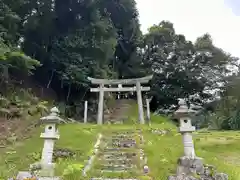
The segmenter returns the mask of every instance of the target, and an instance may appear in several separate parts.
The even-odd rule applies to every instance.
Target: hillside
[[[216,35],[205,33],[201,34],[192,41],[187,38],[189,34],[179,33],[173,22],[162,19],[148,27],[148,32],[142,32],[138,8],[136,0],[51,0],[27,0],[0,0],[0,180],[16,175],[18,171],[27,170],[30,164],[40,160],[43,146],[43,141],[40,137],[43,128],[37,120],[49,113],[50,108],[57,106],[60,112],[55,108],[51,115],[58,115],[76,124],[67,124],[60,126],[60,140],[57,140],[53,159],[56,163],[55,174],[66,180],[90,179],[88,177],[120,177],[141,179],[166,180],[167,176],[175,173],[178,159],[183,155],[183,141],[175,124],[165,117],[152,115],[152,126],[140,126],[137,120],[137,112],[133,102],[123,100],[116,102],[116,95],[136,98],[135,87],[142,90],[142,100],[151,99],[150,107],[152,112],[162,112],[167,113],[178,107],[178,99],[186,99],[184,113],[196,105],[203,108],[194,122],[201,130],[194,133],[194,138],[197,155],[204,158],[205,162],[216,167],[218,171],[227,173],[230,180],[240,180],[240,167],[238,162],[240,119],[240,97],[239,90],[240,68],[239,59],[220,47],[215,45]],[[189,171],[197,169],[195,164],[191,162],[193,153],[191,135],[187,134],[185,140],[185,153]],[[45,166],[51,164],[52,158],[53,141],[49,140],[44,149]],[[54,125],[45,128],[49,139],[59,137]],[[84,112],[84,101],[88,107],[88,124],[81,124]],[[129,79],[152,77],[147,83],[137,81],[128,85]],[[87,169],[87,165],[93,154],[97,155],[85,177],[81,175]],[[95,125],[96,120],[101,125],[102,119],[101,111],[95,120],[98,107],[104,110],[103,114],[105,125],[101,126]],[[182,127],[188,132],[192,127],[188,120],[184,119]],[[89,81],[93,77],[102,83],[98,84]],[[140,94],[138,90],[138,103],[141,108]],[[112,83],[105,83],[100,79],[108,79]],[[121,87],[130,88],[131,84],[131,88],[125,93]],[[209,33],[209,26],[201,27]],[[99,87],[98,92],[94,92],[90,89]],[[143,125],[143,118],[140,111],[139,116]],[[220,131],[207,131],[203,129],[214,129]],[[150,172],[143,172],[148,170],[145,164],[149,165]],[[102,89],[110,92],[102,93]],[[106,124],[119,123],[114,125]],[[114,81],[120,79],[124,81]]]
[[[101,176],[116,177],[131,177],[136,176],[136,178],[143,179],[166,180],[169,175],[175,173],[177,160],[183,153],[183,149],[181,135],[177,132],[177,128],[165,118],[152,115],[152,123],[151,127],[147,126],[140,126],[135,124],[123,125],[107,125],[99,126],[91,124],[87,125],[79,124],[68,124],[60,126],[60,140],[57,141],[55,149],[56,175],[62,176],[67,180],[71,180],[88,179],[82,176],[82,171],[87,162],[88,157],[92,155],[94,146],[100,133],[105,137],[110,138],[114,133],[121,132],[136,132],[141,130],[144,138],[143,149],[146,156],[150,172],[146,175],[137,171],[134,173],[122,173],[118,174],[104,173]],[[238,165],[238,153],[240,149],[238,142],[240,138],[240,132],[236,131],[221,132],[199,131],[194,134],[195,148],[198,156],[204,158],[205,163],[216,166],[217,170],[228,174],[230,180],[238,180],[240,176],[240,168]],[[1,178],[5,179],[15,174],[20,170],[27,170],[30,164],[35,162],[40,159],[43,142],[39,137],[40,132],[44,129],[40,128],[35,130],[31,138],[26,140],[17,142],[13,145],[1,150],[0,159],[0,166]],[[101,174],[96,169],[101,158],[99,157],[93,162],[93,168],[87,173],[89,177],[96,177]],[[130,119],[136,119],[136,116],[132,108],[132,113]]]

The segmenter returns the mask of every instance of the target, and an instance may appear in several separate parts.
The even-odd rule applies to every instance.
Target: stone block
[[[33,177],[31,173],[28,171],[20,171],[17,175],[16,180],[25,180],[27,178],[32,178]],[[37,176],[38,179],[36,180],[60,180],[60,177],[53,177],[55,176],[51,177],[39,177]]]
[[[61,178],[59,177],[39,177],[38,180],[61,180]]]
[[[41,162],[35,162],[37,163],[30,164],[30,170],[33,171],[41,170],[42,166]]]
[[[22,171],[18,172],[16,179],[17,180],[23,180],[27,178],[31,178],[32,176],[32,174],[28,171]]]
[[[184,156],[180,158],[179,158],[178,162],[177,175],[179,175],[184,174],[189,175],[193,173],[199,174],[203,174],[204,172],[204,167],[202,158],[197,157],[193,158],[188,157]]]
[[[198,180],[198,179],[191,176],[179,175],[177,176],[170,176],[169,175],[168,180]]]
[[[215,180],[228,180],[228,175],[223,173],[216,173],[215,176]]]
[[[39,171],[39,175],[42,177],[54,177],[54,170],[55,164],[53,163],[49,164],[46,164],[42,165],[42,169]]]

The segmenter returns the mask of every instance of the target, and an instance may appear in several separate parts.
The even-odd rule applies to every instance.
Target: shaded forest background
[[[96,78],[134,78],[154,74],[151,84],[151,92],[147,95],[153,97],[151,104],[152,111],[162,112],[177,104],[179,98],[187,98],[189,102],[204,106],[204,111],[196,120],[200,127],[211,127],[217,129],[240,129],[240,96],[239,69],[238,58],[231,55],[213,44],[210,34],[204,34],[193,42],[187,40],[183,34],[177,34],[172,23],[165,20],[151,27],[146,35],[141,33],[135,0],[0,0],[0,53],[1,93],[3,97],[8,91],[13,81],[22,84],[30,82],[37,91],[43,94],[43,90],[53,94],[56,102],[64,109],[69,108],[67,116],[72,117],[75,113],[75,108],[80,105],[82,109],[83,100],[88,100],[93,108],[97,97],[89,92],[90,84],[87,80],[88,76]]]

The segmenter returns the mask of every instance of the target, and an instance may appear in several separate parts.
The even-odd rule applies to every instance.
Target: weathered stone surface
[[[216,173],[216,168],[214,166],[210,165],[206,165],[205,164],[203,173],[197,175],[201,176],[199,178],[195,178],[190,175],[197,174],[195,173],[185,175],[183,172],[183,174],[179,174],[176,176],[170,176],[169,175],[168,180],[228,180],[228,175],[223,173]]]
[[[42,166],[41,162],[35,162],[37,163],[30,164],[30,170],[32,171],[36,171],[41,169],[42,167]]]
[[[71,150],[66,148],[62,149],[64,148],[60,149],[59,147],[59,149],[55,149],[53,153],[53,155],[54,159],[61,158],[69,158],[74,156],[75,154],[76,153]]]
[[[154,134],[163,135],[168,134],[172,131],[168,130],[154,129],[153,129],[150,131]]]
[[[138,156],[137,155],[137,153],[133,152],[134,153],[128,152],[124,152],[114,151],[116,152],[105,151],[103,155],[102,152],[100,155],[104,156],[106,158],[113,158],[117,157],[116,158],[123,157],[130,158]]]
[[[133,160],[131,159],[103,159],[102,161],[109,164],[114,164],[118,165],[123,164],[132,164],[133,162]]]
[[[168,180],[199,180],[191,176],[179,175],[177,176],[170,176],[169,175]]]
[[[144,155],[143,150],[139,149],[136,139],[140,137],[138,132],[136,131],[122,131],[118,132],[113,132],[112,135],[108,136],[107,138],[103,136],[103,142],[98,154],[98,161],[99,165],[96,167],[96,171],[98,171],[102,174],[107,173],[128,173],[138,172],[142,171],[142,173],[146,173],[150,170],[149,169],[146,165],[144,170],[144,167],[145,163],[141,162],[141,164],[136,164],[136,163],[141,161],[138,160],[139,156],[143,157]],[[138,169],[139,167],[143,168],[143,169]],[[133,179],[128,179],[131,180],[135,180]],[[104,179],[106,178],[101,178]]]
[[[104,138],[104,140],[112,141],[113,143],[113,141],[126,140],[134,140],[132,136],[132,138],[128,136],[127,136],[123,138],[112,138],[114,137],[110,138]]]
[[[113,134],[122,135],[124,134],[124,135],[128,134],[127,135],[131,134],[135,134],[137,132],[135,131],[116,131],[112,132]]]
[[[59,177],[39,177],[38,180],[61,180],[61,178]]]
[[[128,168],[132,168],[136,166],[129,164],[125,165],[127,164],[111,164],[113,165],[106,164],[102,164],[102,167],[105,168],[113,169],[116,168],[125,168],[123,169]]]
[[[228,175],[223,173],[217,173],[217,174],[209,176],[207,175],[203,175],[199,178],[197,178],[190,176],[182,175],[174,176],[170,176],[169,175],[168,180],[228,180]]]
[[[118,139],[116,140],[124,139],[128,139],[126,138],[130,139],[134,138],[134,134],[118,134],[120,135],[115,135],[111,137],[111,140]]]
[[[228,175],[223,173],[216,173],[215,176],[215,180],[228,180]]]
[[[189,175],[193,173],[203,174],[204,172],[204,168],[202,160],[202,158],[196,157],[193,159],[192,159],[188,157],[184,156],[184,157],[179,158],[178,162],[177,175],[179,175],[184,174]]]
[[[109,143],[114,147],[120,147],[129,148],[137,146],[136,145],[136,141],[134,140],[120,140],[116,141]]]
[[[127,179],[113,178],[91,178],[91,180],[139,180],[137,179]]]
[[[101,169],[102,172],[125,172],[133,170],[135,167],[136,169],[136,166],[130,165],[102,165],[100,169]]]

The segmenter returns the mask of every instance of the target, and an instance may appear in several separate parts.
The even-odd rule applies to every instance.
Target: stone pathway
[[[132,131],[134,130],[123,130],[119,131],[110,131],[104,133],[100,144],[98,153],[96,155],[95,160],[89,172],[90,176],[96,178],[91,178],[91,180],[137,180],[137,177],[144,174],[143,170],[146,162],[142,149],[143,141],[140,130]]]
[[[123,124],[125,120],[129,119],[128,118],[129,110],[132,106],[132,100],[124,99],[120,100],[116,100],[116,104],[115,107],[112,108],[112,112],[108,114],[104,113],[104,120],[106,123],[115,124]]]

